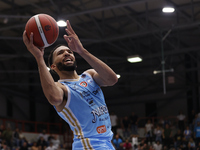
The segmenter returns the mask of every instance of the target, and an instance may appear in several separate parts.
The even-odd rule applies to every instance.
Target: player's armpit
[[[59,112],[61,112],[64,108],[67,102],[68,96],[67,97],[68,93],[67,88],[62,84],[61,83],[57,83],[60,88],[62,89],[63,93],[63,98],[61,104],[56,106],[56,110]]]
[[[49,92],[48,97],[47,98],[50,104],[56,106],[58,106],[62,104],[65,93],[64,95],[65,90],[64,92],[64,87],[61,83],[55,82],[55,86],[57,86],[54,88],[58,89],[56,91],[58,92],[54,93],[56,92]]]

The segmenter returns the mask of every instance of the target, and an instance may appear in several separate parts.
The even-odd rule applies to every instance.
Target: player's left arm
[[[118,80],[118,79],[115,73],[109,66],[99,59],[87,51],[83,46],[78,37],[72,28],[68,20],[67,21],[67,27],[66,31],[68,34],[69,35],[64,35],[64,38],[68,44],[69,48],[73,51],[76,52],[83,58],[88,62],[93,69],[87,70],[87,71],[93,78],[97,83],[100,86],[111,86],[115,84]]]
[[[92,64],[88,63],[95,69],[90,69],[85,72],[89,73],[92,76],[96,83],[100,86],[111,86],[115,84],[116,82],[117,84],[118,79],[116,75],[112,69],[105,64],[103,62],[101,66],[100,64],[102,63],[99,64],[97,62],[95,62],[93,64]],[[96,63],[98,64],[94,64],[95,63]]]

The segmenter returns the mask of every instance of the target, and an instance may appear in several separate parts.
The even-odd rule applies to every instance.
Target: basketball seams
[[[48,16],[45,16],[45,18],[49,21],[52,26],[53,32],[53,40],[49,43],[52,43],[53,45],[55,38],[55,33],[54,28],[54,24],[52,24],[51,19],[53,19],[52,17],[50,20]],[[47,39],[46,37],[47,41],[49,40]]]
[[[53,34],[53,39],[51,43],[53,44],[56,40],[58,38],[59,30],[56,20],[52,17],[48,15],[44,16],[48,19],[52,26]]]
[[[45,36],[45,34],[42,27],[40,20],[39,15],[35,15],[35,18],[34,16],[38,29],[38,30],[40,34],[44,44],[44,47],[46,47],[50,45],[50,43],[49,45]]]
[[[59,34],[59,28],[57,24],[57,23],[54,18],[46,14],[38,14],[36,15],[31,17],[27,22],[26,27],[25,25],[25,29],[27,32],[27,36],[30,40],[30,35],[32,31],[34,34],[33,40],[33,44],[38,47],[44,47],[44,48],[49,46],[53,44],[57,39]]]
[[[39,32],[37,26],[34,16],[30,18],[26,25],[25,29],[27,33],[27,36],[30,40],[30,35],[32,31],[34,33],[33,40],[33,44],[37,44],[37,46],[42,47],[44,46],[44,44]]]

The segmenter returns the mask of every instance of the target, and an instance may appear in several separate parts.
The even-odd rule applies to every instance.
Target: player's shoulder
[[[87,73],[93,77],[93,75],[97,72],[93,69],[89,69],[87,70],[83,73]]]
[[[63,86],[65,86],[60,82],[55,82],[56,86],[60,86],[58,87]]]
[[[56,86],[62,89],[62,90],[66,90],[65,85],[63,83],[59,82],[55,82]]]

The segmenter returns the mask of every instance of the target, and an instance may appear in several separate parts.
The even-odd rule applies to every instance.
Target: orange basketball
[[[55,19],[50,16],[46,14],[37,14],[29,19],[26,24],[25,29],[28,37],[30,40],[30,35],[32,31],[33,33],[33,42],[35,46],[42,48],[47,47],[51,45],[57,40],[59,32],[59,28]]]

